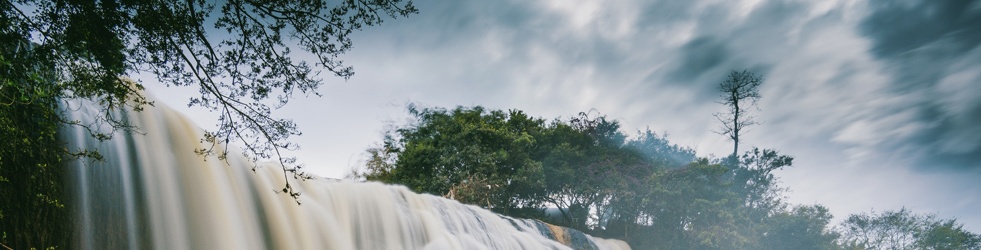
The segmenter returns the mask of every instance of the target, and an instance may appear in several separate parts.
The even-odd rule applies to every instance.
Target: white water
[[[300,206],[288,195],[274,192],[285,185],[282,170],[276,165],[262,166],[253,174],[250,162],[230,152],[227,163],[216,158],[199,156],[192,151],[201,146],[202,131],[173,110],[163,107],[148,107],[144,112],[129,113],[128,120],[145,134],[117,134],[112,141],[98,142],[78,127],[68,133],[71,147],[97,148],[106,158],[101,162],[78,162],[72,181],[76,186],[77,222],[75,248],[82,249],[569,249],[551,238],[571,239],[577,248],[630,249],[623,241],[598,239],[578,233],[552,229],[540,222],[502,217],[486,210],[430,195],[412,193],[404,187],[370,183],[357,183],[319,179],[293,182],[302,193]],[[92,120],[86,116],[97,114],[92,106],[73,104],[71,109],[81,109],[71,113],[74,119]]]

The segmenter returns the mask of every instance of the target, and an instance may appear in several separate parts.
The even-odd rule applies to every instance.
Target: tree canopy
[[[854,215],[840,226],[833,226],[831,212],[822,205],[793,205],[786,202],[775,172],[793,165],[793,157],[781,154],[777,150],[752,148],[735,158],[729,156],[718,158],[697,157],[693,149],[672,144],[664,134],[645,130],[629,136],[621,131],[620,123],[595,112],[548,120],[534,117],[520,110],[492,110],[482,107],[426,108],[410,105],[408,111],[414,121],[387,130],[381,144],[366,150],[367,158],[363,167],[352,170],[350,177],[404,185],[417,192],[429,193],[487,208],[506,215],[535,219],[580,230],[597,236],[623,239],[636,249],[895,249],[878,242],[905,237],[911,239],[901,249],[976,249],[977,235],[965,230],[953,220],[936,220],[931,217],[910,217],[918,226],[908,230],[886,229],[876,216]]]
[[[965,230],[962,225],[951,219],[940,219],[935,215],[928,215],[916,214],[904,208],[897,211],[886,211],[879,213],[874,212],[850,215],[840,226],[842,233],[841,243],[845,245],[866,249],[981,249],[981,235]]]
[[[519,110],[489,110],[483,107],[425,108],[410,105],[408,110],[414,121],[388,131],[381,144],[368,150],[365,166],[352,172],[352,177],[405,185],[415,191],[439,195],[513,216],[539,219],[602,236],[622,238],[639,248],[678,248],[744,249],[783,244],[775,238],[762,236],[781,232],[824,244],[833,244],[836,238],[826,228],[830,215],[821,207],[787,210],[780,198],[773,171],[789,166],[793,159],[774,150],[753,149],[744,154],[736,167],[719,164],[723,159],[697,158],[691,148],[671,144],[666,136],[647,130],[630,137],[621,131],[619,122],[594,112],[548,121],[530,116]],[[546,208],[554,208],[558,214],[545,214]]]
[[[27,89],[38,88],[37,84],[56,84],[58,98],[92,98],[105,106],[103,120],[118,127],[123,124],[108,111],[128,106],[137,110],[149,103],[141,92],[142,79],[129,83],[122,78],[128,75],[151,74],[163,85],[196,86],[202,94],[190,97],[189,105],[204,107],[218,114],[217,130],[207,132],[206,140],[212,144],[240,140],[252,159],[279,159],[285,169],[297,174],[293,159],[283,157],[280,150],[296,148],[287,138],[300,133],[295,122],[272,115],[274,110],[286,104],[295,93],[319,95],[317,88],[324,82],[320,75],[323,71],[347,79],[355,73],[339,56],[352,48],[351,33],[364,27],[380,24],[387,17],[407,16],[417,11],[412,3],[399,0],[347,0],[335,2],[320,0],[269,1],[265,0],[235,0],[215,2],[201,0],[183,1],[52,1],[0,0],[0,20],[3,24],[4,49],[30,56],[29,67],[56,72],[54,79],[45,82],[29,81],[26,75],[4,75],[5,87],[14,87],[11,82],[17,82]],[[226,152],[212,152],[213,147],[199,149],[198,153],[219,153],[222,157]],[[294,54],[297,47],[314,60]],[[296,195],[288,185],[283,190]]]
[[[63,160],[79,156],[99,158],[98,152],[83,150],[75,153],[64,149],[57,135],[59,128],[66,125],[92,127],[107,124],[115,129],[134,130],[119,117],[119,110],[140,110],[151,103],[142,93],[144,81],[155,81],[168,86],[189,86],[199,89],[200,96],[189,96],[189,106],[199,106],[219,114],[217,128],[207,132],[204,140],[212,146],[195,149],[200,154],[217,154],[222,159],[228,151],[214,152],[216,143],[242,142],[245,153],[254,160],[273,159],[296,178],[302,174],[292,158],[283,157],[280,150],[297,148],[287,139],[301,132],[292,120],[276,117],[273,112],[287,103],[296,94],[317,95],[325,74],[347,79],[355,73],[339,56],[353,48],[352,33],[365,27],[379,24],[388,18],[404,17],[417,12],[411,1],[393,0],[288,0],[168,1],[146,0],[99,1],[43,0],[0,0],[0,134],[4,142],[0,149],[0,243],[18,249],[63,246],[67,236],[62,223],[65,215],[61,182]],[[101,115],[92,123],[66,119],[59,107],[61,101],[74,98],[88,99],[102,105]],[[93,136],[102,140],[111,138],[112,134],[89,129]],[[283,192],[298,197],[287,177]],[[126,76],[151,76],[156,79],[130,79]]]

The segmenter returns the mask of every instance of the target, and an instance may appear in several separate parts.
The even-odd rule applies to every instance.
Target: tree
[[[556,120],[546,124],[543,119],[529,117],[521,111],[486,110],[481,107],[458,107],[452,110],[433,108],[419,109],[411,105],[408,112],[417,119],[414,123],[391,130],[380,145],[366,151],[368,157],[362,169],[352,171],[349,177],[406,185],[415,191],[447,196],[462,202],[486,207],[508,215],[539,218],[545,205],[557,207],[562,216],[550,222],[582,230],[606,230],[605,224],[611,221],[634,222],[641,212],[640,200],[647,194],[643,191],[648,179],[658,169],[651,163],[656,159],[668,159],[656,152],[642,152],[627,146],[626,136],[619,130],[619,122],[584,112],[567,120]],[[667,149],[681,149],[664,142]]]
[[[3,79],[0,88],[0,140],[3,144],[0,148],[0,246],[18,249],[45,248],[59,246],[66,246],[71,234],[66,226],[69,212],[66,208],[65,191],[60,184],[68,170],[61,165],[66,153],[58,141],[59,117],[55,95],[52,88],[26,88],[26,83]],[[43,80],[50,72],[36,71],[23,67],[32,63],[19,55],[4,53],[0,55],[0,74],[23,74],[32,75],[34,80]],[[0,39],[4,43],[10,40]]]
[[[124,78],[128,75],[151,74],[160,82],[169,86],[196,86],[202,95],[191,98],[189,105],[207,108],[219,114],[217,130],[207,132],[205,139],[212,146],[195,150],[199,153],[224,155],[228,152],[212,152],[215,144],[241,140],[251,159],[276,158],[284,169],[298,177],[302,175],[294,159],[282,157],[280,150],[296,148],[286,139],[300,133],[292,120],[273,117],[273,110],[286,104],[295,92],[318,95],[317,90],[323,80],[318,76],[324,70],[337,77],[349,78],[355,72],[338,58],[352,47],[351,34],[356,30],[381,23],[387,17],[405,16],[417,12],[412,3],[399,0],[295,0],[281,1],[259,0],[231,0],[218,3],[201,0],[175,1],[74,1],[0,0],[0,121],[0,128],[5,144],[0,147],[0,205],[1,244],[11,242],[13,249],[64,245],[43,238],[58,237],[47,231],[68,224],[63,222],[43,223],[54,214],[63,214],[61,180],[63,160],[78,157],[99,157],[94,151],[67,152],[57,138],[58,127],[69,125],[89,127],[107,124],[115,129],[132,130],[119,115],[119,110],[140,111],[146,105],[153,105],[142,95],[142,79],[131,81]],[[101,116],[92,124],[67,119],[58,106],[60,101],[73,98],[90,99],[103,106]],[[309,61],[291,54],[292,48],[299,48],[316,58]],[[288,174],[283,191],[296,198],[299,194],[289,185]],[[89,132],[98,139],[109,139],[113,133]],[[26,224],[17,222],[39,219]]]
[[[458,107],[452,110],[410,106],[409,111],[416,119],[415,123],[391,131],[380,148],[369,149],[370,158],[364,173],[357,174],[367,179],[402,184],[417,192],[447,196],[462,202],[481,206],[501,213],[515,215],[526,209],[539,207],[533,197],[539,193],[544,177],[541,163],[532,158],[538,143],[537,139],[545,125],[543,120],[530,117],[520,111],[487,110],[480,106],[470,108]]]
[[[915,245],[920,249],[933,249],[938,250],[942,249],[946,250],[963,249],[981,249],[981,235],[963,229],[963,225],[959,224],[953,219],[931,221],[922,232],[918,235],[918,239]]]
[[[390,131],[379,146],[367,150],[367,159],[362,169],[353,172],[352,177],[405,185],[416,191],[448,196],[461,202],[487,207],[510,216],[540,218],[557,225],[578,229],[598,236],[619,238],[627,241],[636,249],[779,249],[783,246],[833,243],[835,234],[824,229],[830,218],[826,208],[815,206],[786,210],[773,172],[792,164],[793,158],[771,150],[754,149],[743,154],[736,165],[724,165],[722,159],[695,158],[695,150],[671,144],[666,137],[648,130],[628,139],[620,130],[619,122],[598,114],[584,112],[565,120],[556,119],[549,123],[517,111],[486,110],[480,107],[445,109],[420,109],[410,106],[409,111],[416,121]],[[545,206],[556,208],[557,212],[543,218]]]
[[[726,181],[726,175],[731,169],[719,164],[711,164],[708,159],[701,158],[683,167],[660,172],[651,177],[650,196],[643,199],[647,202],[645,210],[649,218],[647,230],[637,231],[642,236],[636,236],[634,245],[639,248],[644,247],[663,249],[754,249],[755,240],[751,237],[756,235],[755,223],[747,218],[739,200],[730,190],[730,183]]]
[[[628,141],[627,146],[630,148],[639,152],[649,159],[654,165],[670,168],[678,168],[686,165],[696,160],[695,151],[689,147],[683,147],[672,144],[668,141],[666,133],[659,135],[649,129],[642,131],[638,131],[637,138]]]
[[[819,205],[814,205],[810,206],[798,206],[789,211],[785,211],[778,213],[767,219],[765,233],[762,237],[761,244],[763,249],[813,249],[817,250],[824,249],[836,249],[837,245],[838,233],[834,231],[830,226],[830,221],[833,217],[826,207]]]
[[[641,153],[629,149],[626,145],[626,136],[619,130],[620,126],[619,121],[607,119],[604,115],[581,112],[566,123],[557,121],[546,131],[541,147],[546,150],[542,160],[547,178],[545,182],[544,201],[558,208],[568,226],[580,230],[598,230],[605,229],[603,224],[612,220],[634,221],[638,213],[637,199],[644,194],[637,192],[643,189],[646,178],[652,174],[654,170]]]
[[[758,124],[754,119],[752,109],[756,107],[757,102],[761,96],[759,92],[759,87],[763,81],[762,76],[753,73],[746,70],[740,72],[732,70],[724,81],[719,84],[718,89],[721,93],[718,103],[726,106],[727,110],[726,112],[715,113],[714,115],[722,124],[721,129],[718,133],[726,136],[733,141],[733,150],[732,157],[736,157],[738,153],[738,148],[740,141],[740,136],[745,133],[747,127]]]
[[[842,236],[841,240],[843,245],[852,245],[866,249],[981,249],[981,235],[964,230],[954,219],[943,220],[937,219],[935,215],[923,215],[915,214],[905,208],[898,211],[886,211],[880,214],[872,213],[852,214],[839,226]]]
[[[728,175],[733,193],[738,196],[754,220],[761,220],[769,216],[774,212],[782,210],[783,206],[780,196],[781,189],[777,184],[777,179],[773,172],[793,165],[793,157],[779,154],[776,150],[754,148],[748,151],[741,156],[739,165],[731,170]]]
[[[381,23],[385,17],[406,16],[417,11],[411,2],[403,3],[399,0],[347,0],[336,2],[321,0],[270,1],[266,0],[231,0],[217,3],[201,0],[175,1],[57,1],[2,0],[0,4],[0,20],[6,21],[2,36],[33,43],[38,63],[58,72],[58,78],[41,84],[58,84],[61,88],[57,98],[89,98],[105,105],[103,120],[120,128],[124,124],[109,111],[128,107],[138,110],[150,103],[143,96],[141,82],[127,83],[122,76],[149,73],[168,86],[198,86],[201,95],[191,98],[189,105],[207,108],[219,114],[217,130],[206,132],[205,140],[213,146],[197,149],[198,153],[226,155],[227,151],[213,153],[214,145],[240,139],[252,160],[273,158],[296,177],[300,175],[294,159],[283,157],[280,150],[297,148],[286,139],[300,132],[291,120],[273,117],[272,110],[284,106],[295,92],[318,95],[317,89],[324,81],[318,77],[322,69],[346,80],[355,72],[338,57],[352,47],[351,34],[356,30]],[[312,63],[292,55],[292,48],[300,48],[317,58]],[[288,181],[283,191],[297,197]]]

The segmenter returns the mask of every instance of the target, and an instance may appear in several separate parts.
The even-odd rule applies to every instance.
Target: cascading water
[[[145,111],[124,113],[127,122],[139,128],[142,133],[118,133],[111,141],[99,142],[79,127],[67,128],[70,147],[96,149],[105,157],[102,161],[80,160],[71,179],[77,210],[74,248],[83,249],[569,249],[561,242],[583,249],[630,249],[623,241],[594,238],[576,231],[562,229],[536,221],[508,218],[477,207],[430,195],[413,193],[404,187],[379,184],[316,179],[293,183],[302,193],[302,205],[297,205],[290,196],[274,192],[284,185],[283,172],[277,165],[260,166],[253,174],[249,160],[230,152],[227,161],[197,155],[192,150],[201,146],[202,131],[176,112],[165,107],[148,107]],[[68,105],[74,120],[91,121],[90,115],[99,114],[94,106],[75,102]]]

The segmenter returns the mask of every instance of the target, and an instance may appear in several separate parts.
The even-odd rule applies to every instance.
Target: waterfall
[[[290,196],[275,192],[284,186],[283,170],[277,165],[260,163],[255,172],[251,171],[254,164],[233,151],[226,160],[198,155],[192,151],[202,146],[203,131],[181,115],[166,107],[148,107],[143,112],[120,112],[126,122],[139,128],[139,133],[116,133],[112,140],[101,142],[92,138],[87,131],[78,126],[66,128],[65,138],[72,149],[96,149],[103,157],[102,161],[80,159],[73,166],[69,190],[74,190],[76,231],[72,248],[83,249],[570,249],[630,249],[623,241],[594,238],[585,234],[535,221],[505,217],[481,208],[426,194],[416,194],[404,187],[374,183],[358,183],[320,178],[305,181],[291,180],[301,193],[302,205],[297,205]],[[94,121],[91,116],[99,114],[97,106],[81,102],[67,104],[71,119]]]

